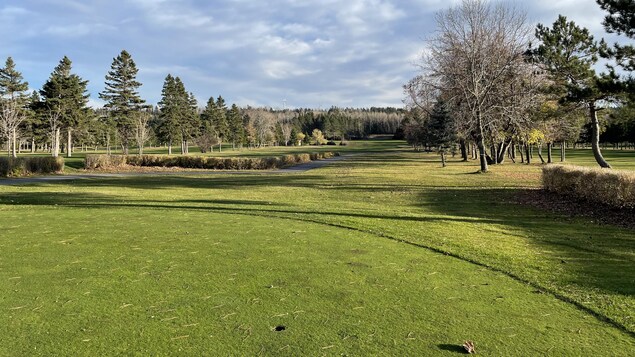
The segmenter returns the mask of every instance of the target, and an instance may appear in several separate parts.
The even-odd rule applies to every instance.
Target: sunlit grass
[[[475,340],[478,352],[489,355],[627,355],[633,349],[635,324],[635,235],[631,231],[543,212],[514,203],[514,195],[539,185],[541,165],[505,165],[492,167],[489,174],[476,174],[476,163],[460,163],[456,158],[443,170],[436,155],[411,152],[392,143],[389,152],[368,153],[304,174],[203,176],[151,176],[82,180],[52,184],[0,187],[0,288],[5,291],[0,300],[0,334],[3,338],[0,354],[40,355],[169,354],[220,355],[342,355],[454,355],[464,340]],[[569,150],[569,163],[585,163],[586,155]],[[277,326],[285,326],[285,331],[272,331]],[[627,156],[622,166],[629,168]]]

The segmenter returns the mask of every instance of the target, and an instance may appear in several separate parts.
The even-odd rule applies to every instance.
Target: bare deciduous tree
[[[17,131],[19,126],[26,118],[26,114],[23,107],[21,105],[19,100],[15,99],[5,99],[0,104],[1,107],[0,112],[0,130],[5,138],[7,139],[9,156],[17,157]]]
[[[148,111],[141,111],[135,114],[134,122],[135,138],[138,148],[138,154],[143,156],[143,150],[145,143],[148,139],[151,131],[149,124],[152,118],[152,113]]]
[[[525,56],[532,29],[527,25],[525,13],[503,4],[491,4],[482,0],[464,0],[461,5],[436,14],[438,30],[436,36],[432,39],[428,54],[423,57],[422,66],[425,86],[442,91],[451,105],[462,109],[460,118],[466,121],[471,135],[479,148],[480,155],[481,171],[488,171],[486,147],[486,132],[501,119],[501,95],[504,87],[509,85],[510,80],[515,80],[518,68],[526,65]]]

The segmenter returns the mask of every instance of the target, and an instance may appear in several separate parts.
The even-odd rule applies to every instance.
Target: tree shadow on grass
[[[296,219],[298,214],[306,216],[355,218],[360,219],[385,220],[388,224],[392,221],[433,222],[488,223],[496,224],[502,222],[465,217],[461,218],[425,216],[407,216],[351,212],[302,210],[290,205],[282,205],[266,201],[219,199],[162,200],[142,199],[132,199],[125,197],[97,194],[58,192],[18,192],[4,194],[0,199],[0,205],[15,205],[48,206],[97,209],[108,208],[156,209],[175,210],[195,210],[209,212],[252,215],[276,215],[286,218]]]
[[[588,219],[580,218],[573,218],[515,204],[515,196],[526,194],[524,189],[498,189],[477,188],[473,189],[439,189],[426,191],[421,199],[426,201],[426,208],[434,210],[439,213],[456,217],[467,217],[498,223],[504,229],[495,229],[490,233],[476,235],[485,241],[491,236],[491,240],[521,239],[526,241],[530,246],[528,253],[539,255],[537,266],[527,266],[522,260],[515,260],[513,252],[490,252],[506,270],[514,271],[523,270],[544,278],[555,274],[549,270],[555,267],[564,274],[548,278],[564,289],[579,287],[627,296],[635,296],[635,258],[635,235],[632,231],[594,223]]]

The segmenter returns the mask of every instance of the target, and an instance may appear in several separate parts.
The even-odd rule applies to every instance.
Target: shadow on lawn
[[[502,222],[492,220],[476,219],[468,217],[440,217],[404,216],[380,214],[371,214],[351,212],[315,211],[299,210],[292,206],[276,204],[271,202],[242,200],[219,199],[171,200],[167,201],[144,199],[137,200],[108,195],[60,192],[22,192],[18,193],[9,193],[0,197],[0,205],[21,205],[66,207],[99,209],[104,208],[136,208],[178,210],[193,210],[222,213],[252,215],[276,215],[281,218],[297,219],[299,214],[309,216],[356,218],[379,220],[385,220],[387,225],[392,221],[433,222],[488,223],[497,224]]]
[[[525,194],[524,189],[479,189],[439,189],[426,191],[422,198],[426,203],[426,207],[445,215],[477,219],[481,222],[494,222],[511,228],[493,231],[491,239],[503,239],[507,236],[515,237],[513,231],[521,231],[525,233],[520,237],[527,241],[545,261],[539,262],[537,266],[524,266],[511,269],[537,269],[534,273],[547,276],[556,272],[549,272],[550,267],[557,266],[565,272],[564,276],[554,276],[561,288],[571,285],[629,296],[635,296],[635,274],[633,254],[635,250],[635,234],[629,231],[609,226],[601,226],[591,222],[587,219],[576,219],[517,205],[513,196]],[[507,262],[504,264],[518,264],[518,262]]]

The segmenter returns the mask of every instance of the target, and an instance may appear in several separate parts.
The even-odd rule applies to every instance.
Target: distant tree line
[[[87,81],[72,72],[72,61],[66,57],[61,60],[40,90],[28,94],[28,86],[11,57],[7,59],[4,67],[0,69],[0,126],[1,140],[10,156],[16,157],[19,151],[50,152],[53,157],[63,152],[70,157],[77,148],[83,150],[105,148],[110,154],[115,147],[127,155],[132,147],[141,155],[146,145],[167,147],[168,153],[172,155],[174,146],[180,146],[179,153],[188,154],[192,145],[198,146],[201,152],[217,150],[279,145],[325,144],[354,139],[360,139],[376,134],[395,134],[403,119],[405,110],[393,108],[376,108],[360,109],[348,108],[277,110],[269,108],[240,108],[236,104],[228,105],[222,96],[211,97],[202,108],[179,77],[168,74],[165,79],[160,102],[155,106],[149,105],[139,94],[140,82],[136,80],[138,69],[131,55],[125,49],[115,58],[105,77],[105,88],[98,96],[106,102],[103,108],[94,109],[88,106]]]
[[[600,141],[622,148],[635,146],[635,79],[631,76],[635,66],[635,48],[631,45],[608,45],[604,40],[596,41],[588,30],[560,15],[551,27],[540,24],[534,30],[528,25],[525,14],[512,6],[480,0],[465,0],[460,4],[437,14],[437,32],[420,63],[421,72],[404,86],[408,111],[399,133],[416,148],[436,150],[444,154],[447,148],[461,154],[463,160],[479,159],[481,171],[487,171],[489,166],[502,163],[507,159],[530,163],[536,150],[542,162],[552,162],[552,147],[561,146],[561,160],[565,161],[565,148],[576,143],[590,144],[597,162],[602,167],[611,168],[602,155]],[[597,0],[598,4],[609,13],[603,22],[606,30],[634,39],[635,9],[631,2],[616,0]],[[597,66],[601,59],[609,62],[605,71],[598,73]]]

